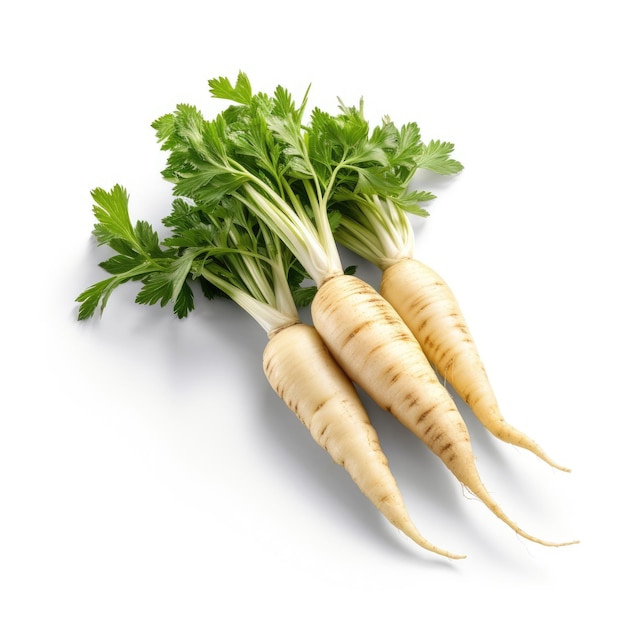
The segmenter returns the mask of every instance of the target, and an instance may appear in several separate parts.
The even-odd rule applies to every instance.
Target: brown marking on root
[[[434,342],[431,338],[431,336],[430,334],[428,335],[422,339],[422,343],[427,346],[435,347],[435,343]]]
[[[443,455],[448,449],[452,447],[452,442],[447,442],[440,450],[440,454]]]
[[[358,327],[351,331],[347,337],[343,341],[341,347],[344,348],[351,341],[364,329],[371,326],[373,322],[369,320],[361,323]]]
[[[381,497],[380,497],[378,501],[379,505],[382,505],[390,501],[393,501],[393,498],[389,495],[391,494],[385,494]]]
[[[454,354],[451,356],[447,362],[443,363],[447,356],[450,351],[454,350],[455,346],[449,344],[444,351],[439,355],[439,361],[444,364],[439,366],[441,369],[447,371],[454,362],[456,358],[456,349]]]
[[[275,370],[275,366],[273,357],[265,361],[265,371],[266,375],[270,380],[273,376],[274,370]]]
[[[416,335],[422,332],[427,325],[433,321],[433,317],[425,317],[427,318],[423,319],[421,323],[416,327],[415,332]]]
[[[409,311],[417,317],[426,309],[430,306],[434,304],[433,300],[429,296],[424,295],[423,297],[417,298],[413,301],[409,307]],[[416,311],[416,308],[419,304],[419,307]],[[427,300],[423,303],[422,302],[423,300]]]
[[[373,357],[371,356],[376,352],[380,350],[385,348],[387,344],[385,342],[381,342],[374,347],[369,351],[368,358],[368,359]],[[395,365],[385,371],[385,375],[388,375],[394,368],[395,370]]]
[[[441,431],[439,431],[435,436],[429,443],[429,447],[433,448],[435,443],[442,437],[444,433]]]
[[[471,406],[472,402],[472,399],[474,394],[474,390],[473,389],[471,390],[465,394],[463,398],[465,403]]]
[[[428,437],[427,436],[435,425],[436,424],[433,423],[429,424],[424,432],[424,438]]]
[[[415,339],[413,335],[405,332],[399,332],[397,336],[397,340],[413,343],[415,342]]]
[[[432,405],[428,408],[422,411],[422,412],[417,419],[415,423],[418,425],[425,419],[435,410],[437,409],[439,405],[437,404],[433,404],[435,405]],[[412,405],[409,406],[412,406],[417,403],[417,399]]]

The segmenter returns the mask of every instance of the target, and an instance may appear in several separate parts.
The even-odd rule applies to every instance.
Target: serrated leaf
[[[244,72],[240,71],[238,75],[234,86],[229,79],[225,77],[219,77],[208,81],[212,97],[230,100],[243,104],[248,104],[252,97],[252,90],[250,82],[247,76]]]
[[[101,313],[106,306],[109,297],[113,290],[124,281],[117,277],[113,277],[97,282],[85,290],[76,298],[76,302],[82,303],[79,309],[78,316],[78,320],[84,320],[93,316],[95,312],[100,306]]]
[[[137,221],[134,231],[136,238],[143,252],[149,256],[157,258],[164,255],[159,245],[159,239],[158,235],[152,226],[147,222],[143,220]]]
[[[461,163],[449,157],[454,149],[454,143],[431,140],[424,148],[423,152],[417,160],[417,166],[421,168],[429,170],[439,174],[445,175],[457,173],[464,168]]]
[[[378,146],[386,152],[389,153],[395,153],[398,149],[398,144],[399,134],[397,128],[392,122],[386,120],[383,124],[374,128],[371,134],[370,142]]]
[[[317,292],[317,286],[310,286],[308,287],[292,287],[292,293],[296,307],[300,308],[304,308],[310,306]]]
[[[370,168],[359,168],[357,171],[358,177],[357,182],[354,188],[354,193],[386,195],[394,195],[402,192],[402,187],[399,187],[396,180],[387,169],[378,167],[372,167]]]
[[[84,320],[89,318],[94,315],[106,286],[110,283],[112,279],[107,279],[92,285],[86,289],[74,300],[83,304],[79,307],[78,320]]]
[[[391,153],[389,157],[391,164],[407,184],[410,178],[418,166],[417,164],[424,150],[424,145],[421,139],[421,132],[419,126],[413,122],[402,126],[398,132],[397,146]]]
[[[161,149],[164,150],[168,150],[172,147],[169,142],[169,140],[175,132],[176,126],[176,119],[174,113],[170,113],[164,115],[153,121],[151,126],[156,132],[157,140],[162,144]]]
[[[181,319],[187,316],[194,308],[194,296],[191,288],[186,281],[182,286],[179,294],[174,303],[174,311],[180,320]]]
[[[131,272],[142,264],[142,259],[137,256],[129,256],[121,254],[120,255],[116,255],[100,263],[99,266],[110,274],[121,274]]]
[[[112,190],[108,192],[101,188],[97,188],[92,191],[92,198],[96,203],[93,207],[93,212],[99,224],[99,231],[103,237],[105,232],[112,238],[119,238],[127,240],[133,240],[133,230],[128,211],[128,194],[126,190],[119,185],[115,185]]]
[[[208,300],[212,300],[218,297],[226,297],[223,291],[222,291],[206,279],[201,277],[199,281],[201,288],[202,293]]]
[[[113,236],[108,229],[107,229],[100,224],[96,224],[93,229],[92,233],[96,239],[98,245],[107,245],[115,251],[121,254],[132,256],[135,252],[133,247],[128,240]]]
[[[192,264],[195,258],[195,253],[192,249],[184,252],[181,256],[175,259],[171,264],[169,272],[167,274],[171,284],[171,299],[175,301],[177,300],[191,271]]]
[[[143,286],[138,293],[135,299],[135,303],[142,304],[154,305],[158,303],[163,307],[172,299],[172,282],[167,274],[160,272],[155,272],[150,274],[143,279]]]

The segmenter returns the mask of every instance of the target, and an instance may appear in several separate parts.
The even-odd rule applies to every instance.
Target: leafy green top
[[[389,178],[390,155],[397,153],[398,168],[408,169],[412,164],[403,155],[410,147],[397,145],[398,138],[389,124],[377,129],[370,135],[368,125],[362,115],[344,107],[342,116],[332,116],[317,109],[313,110],[309,125],[304,124],[304,115],[308,93],[298,106],[288,91],[279,85],[271,96],[261,93],[253,93],[247,76],[240,72],[234,84],[223,76],[209,81],[212,96],[229,100],[232,104],[212,120],[206,120],[196,107],[180,104],[174,112],[161,117],[153,124],[163,148],[169,152],[164,178],[173,183],[176,196],[212,206],[227,197],[236,199],[280,237],[318,286],[332,275],[343,272],[333,232],[339,222],[340,208],[335,205],[338,192],[368,193],[375,189],[387,190],[390,194],[398,189],[398,182]]]
[[[247,311],[268,333],[278,328],[298,321],[295,296],[303,303],[310,297],[307,289],[300,286],[306,274],[275,234],[259,222],[233,198],[214,206],[192,205],[180,199],[174,200],[171,213],[162,222],[171,229],[172,234],[161,242],[153,228],[141,220],[134,227],[129,217],[127,191],[118,185],[108,192],[101,189],[93,190],[94,213],[98,221],[93,231],[99,244],[106,244],[118,253],[100,265],[113,276],[94,284],[78,296],[80,320],[91,317],[98,309],[103,310],[112,291],[121,284],[130,281],[140,281],[142,285],[135,302],[142,304],[172,303],[178,318],[186,317],[193,308],[193,292],[188,281],[198,279],[206,296],[211,298],[217,295],[229,297]]]
[[[139,303],[153,304],[160,301],[163,305],[170,301],[174,302],[174,308],[179,317],[185,316],[193,307],[193,297],[186,280],[189,269],[187,257],[177,255],[175,250],[166,250],[161,247],[158,235],[150,224],[140,220],[133,226],[128,213],[128,194],[123,187],[116,185],[109,193],[99,187],[91,192],[94,202],[93,211],[97,221],[93,233],[99,245],[108,245],[116,254],[99,265],[112,276],[96,283],[80,294],[77,301],[82,303],[79,309],[79,320],[91,317],[99,307],[104,310],[113,289],[128,281],[141,281],[144,285],[135,300]]]
[[[397,128],[388,117],[372,130],[364,115],[362,99],[358,108],[341,105],[335,116],[314,107],[307,124],[303,119],[309,91],[298,106],[285,88],[278,86],[271,95],[253,92],[248,76],[240,71],[234,84],[224,76],[208,81],[211,94],[232,103],[212,120],[206,120],[195,106],[181,104],[152,123],[163,150],[169,152],[163,177],[173,184],[176,197],[171,214],[162,221],[173,233],[161,243],[155,230],[146,222],[130,223],[127,192],[118,185],[108,192],[98,188],[92,192],[97,223],[93,232],[99,244],[107,244],[116,254],[100,265],[112,276],[93,285],[78,296],[80,320],[104,308],[114,287],[131,280],[143,283],[136,302],[150,304],[171,302],[178,317],[185,317],[193,307],[193,294],[188,279],[199,279],[206,296],[225,295],[241,305],[268,331],[297,319],[296,306],[309,301],[316,287],[301,288],[302,279],[309,277],[317,287],[332,276],[343,272],[336,241],[381,267],[413,253],[413,233],[406,214],[428,215],[420,204],[435,197],[427,191],[408,190],[415,171],[421,167],[443,175],[461,171],[461,164],[449,157],[455,146],[441,141],[422,142],[419,126],[413,122]]]
[[[364,116],[363,99],[358,107],[349,107],[340,102],[339,113],[333,116],[315,111],[307,136],[311,160],[320,167],[331,169],[341,161],[344,144],[351,140],[362,146],[361,151],[370,155],[374,164],[368,169],[343,167],[341,183],[335,188],[330,208],[341,213],[335,233],[336,241],[383,269],[390,263],[401,258],[414,256],[414,234],[406,213],[428,216],[421,204],[436,197],[431,192],[409,188],[417,169],[425,169],[444,176],[462,171],[463,165],[450,157],[454,147],[453,143],[437,141],[422,142],[420,127],[413,121],[399,128],[386,116],[381,124],[371,129]]]

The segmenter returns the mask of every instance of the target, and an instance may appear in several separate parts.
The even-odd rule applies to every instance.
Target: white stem
[[[329,277],[338,273],[344,273],[338,256],[329,255],[321,243],[317,232],[310,223],[302,220],[298,217],[295,211],[278,196],[274,197],[270,201],[247,182],[244,186],[246,194],[253,201],[248,205],[255,215],[275,231],[309,274],[315,283],[319,286]]]

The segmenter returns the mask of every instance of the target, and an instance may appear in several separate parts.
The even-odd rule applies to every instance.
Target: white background
[[[259,623],[294,624],[454,623],[474,617],[484,624],[623,623],[623,573],[624,311],[624,37],[619,2],[411,2],[134,2],[81,3],[65,0],[12,3],[3,12],[0,41],[2,80],[0,147],[2,194],[2,358],[0,436],[0,622],[4,625],[182,625]],[[205,81],[245,70],[258,90],[285,84],[297,97],[312,83],[311,102],[332,109],[338,96],[354,105],[362,95],[373,123],[387,113],[397,122],[418,121],[425,137],[453,141],[465,172],[430,186],[438,195],[427,222],[415,223],[419,256],[446,277],[461,301],[507,418],[537,439],[554,457],[575,470],[565,475],[485,434],[464,407],[482,477],[503,508],[527,530],[550,540],[580,538],[580,545],[552,550],[521,539],[460,488],[437,459],[386,414],[365,400],[412,516],[428,539],[469,557],[455,564],[420,550],[387,524],[273,393],[260,370],[265,335],[251,318],[230,303],[199,300],[192,316],[181,322],[167,309],[136,306],[134,285],[118,289],[101,319],[78,324],[75,295],[104,275],[96,266],[107,254],[92,241],[91,188],[121,183],[130,190],[132,218],[157,222],[169,210],[170,188],[159,176],[165,160],[149,124],[182,101],[216,112]],[[362,262],[360,274],[377,285],[378,274]]]

